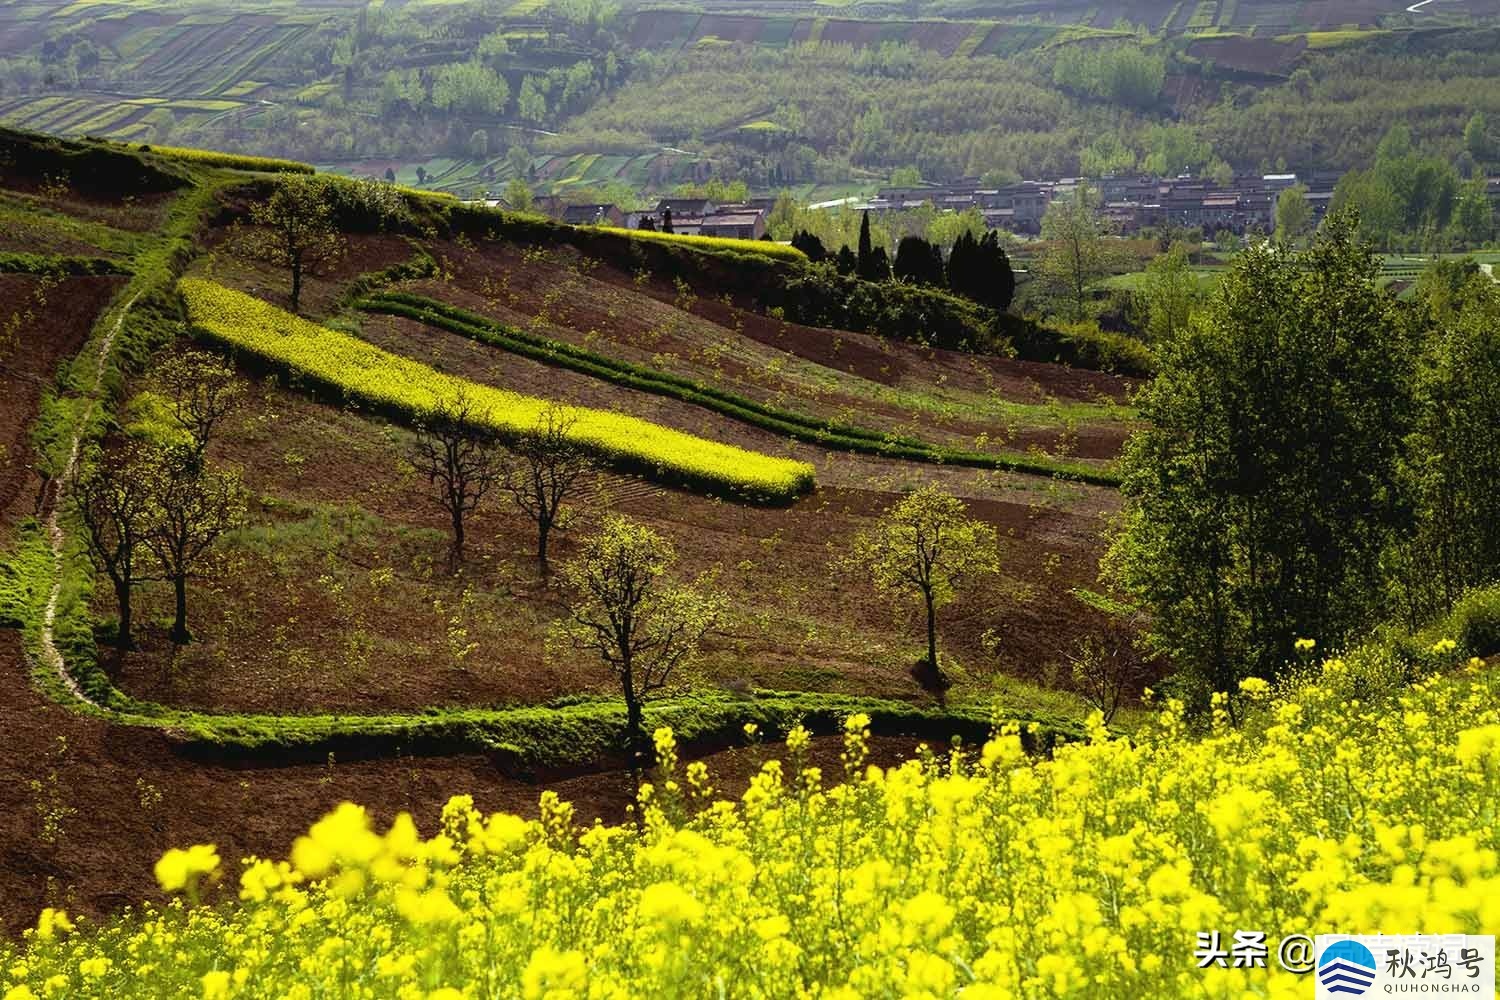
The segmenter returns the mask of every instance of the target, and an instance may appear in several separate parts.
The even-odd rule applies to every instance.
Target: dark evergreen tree
[[[1001,311],[1007,310],[1013,299],[1016,283],[1014,273],[1004,247],[1000,243],[998,231],[990,230],[985,235],[979,245],[982,268],[985,278],[985,296],[979,300]]]
[[[944,270],[942,256],[938,248],[921,237],[907,236],[899,242],[893,267],[894,277],[909,283],[941,287],[944,281]]]
[[[868,209],[863,214],[858,242],[857,257],[857,272],[862,277],[866,277],[871,271],[872,245]]]
[[[662,227],[661,232],[669,234],[674,233],[671,208],[670,207],[663,209],[662,218]]]
[[[1015,284],[1014,274],[997,232],[989,231],[978,241],[969,233],[962,234],[956,242],[949,256],[947,271],[949,290],[979,303],[1002,311],[1008,308],[1014,296]]]
[[[972,235],[965,231],[958,237],[950,251],[947,266],[947,286],[954,293],[961,296],[972,298],[975,289],[978,285],[978,246]]]
[[[850,249],[847,244],[843,244],[836,258],[836,269],[840,275],[853,275],[857,269],[857,257]]]
[[[656,231],[656,225],[654,219],[648,214],[641,217],[638,226],[638,230],[652,231]]]
[[[812,263],[817,263],[827,259],[829,255],[820,238],[804,229],[794,233],[791,243],[793,247],[802,251]]]
[[[860,276],[866,280],[874,282],[888,281],[891,277],[891,265],[890,260],[884,247],[874,247],[871,252],[868,267]]]

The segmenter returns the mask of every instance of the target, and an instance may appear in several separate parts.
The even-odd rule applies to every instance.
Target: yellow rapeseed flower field
[[[142,146],[151,152],[170,158],[212,167],[222,167],[249,171],[272,172],[313,173],[315,169],[306,163],[285,159],[245,155],[193,148],[165,146]]]
[[[416,417],[431,411],[437,401],[464,390],[482,415],[484,426],[504,436],[535,426],[548,401],[445,375],[422,363],[386,351],[350,335],[325,328],[255,298],[202,279],[184,277],[179,284],[193,327],[213,340],[311,382],[334,388],[356,402]],[[814,469],[809,463],[766,455],[685,433],[630,416],[591,408],[570,407],[573,436],[614,464],[656,478],[749,498],[788,500],[812,488]]]
[[[692,249],[720,251],[759,255],[783,261],[807,263],[807,257],[800,249],[772,241],[702,236],[606,226],[593,226],[589,228],[644,241],[678,245]]]
[[[831,788],[801,761],[808,734],[793,731],[791,766],[768,761],[737,801],[720,800],[702,763],[680,767],[670,732],[658,731],[659,774],[641,794],[642,826],[576,828],[571,808],[546,792],[537,820],[479,813],[467,796],[450,800],[439,832],[425,840],[405,815],[381,833],[360,806],[342,804],[294,844],[289,862],[248,859],[238,872],[222,871],[221,907],[176,903],[94,928],[49,910],[22,943],[0,947],[0,995],[10,1000],[47,997],[562,998],[1043,998],[1310,997],[1314,984],[1277,966],[1274,943],[1286,933],[1493,932],[1500,928],[1497,794],[1500,776],[1500,685],[1492,672],[1426,680],[1399,697],[1365,705],[1321,681],[1279,694],[1257,684],[1243,693],[1257,706],[1240,729],[1218,711],[1209,734],[1188,736],[1178,706],[1169,704],[1151,730],[1129,741],[1110,738],[1095,718],[1090,742],[1060,748],[1052,759],[1028,760],[1015,733],[999,733],[975,755],[929,755],[888,771],[864,766],[867,718],[848,719],[842,780]],[[1199,932],[1264,931],[1273,948],[1269,968],[1199,968],[1193,954]],[[200,844],[163,865],[164,886],[210,897],[214,849]]]

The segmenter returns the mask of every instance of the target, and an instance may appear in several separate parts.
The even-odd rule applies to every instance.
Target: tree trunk
[[[940,680],[941,674],[938,662],[937,652],[935,622],[935,609],[933,594],[929,591],[924,593],[926,605],[927,619],[928,661],[934,673],[934,678]]]
[[[452,550],[452,555],[455,566],[464,561],[465,549],[465,539],[463,518],[461,512],[453,511],[452,516],[453,541]]]
[[[291,277],[292,281],[290,299],[291,311],[295,314],[299,312],[300,293],[302,282],[302,267],[299,261],[291,264]]]
[[[124,581],[116,581],[114,586],[119,612],[119,621],[115,647],[122,651],[128,651],[134,649],[134,644],[132,640],[132,622],[131,587],[129,583]]]
[[[175,607],[175,618],[170,637],[174,643],[185,644],[192,640],[186,624],[187,611],[186,600],[186,575],[179,575],[174,577]]]
[[[632,692],[626,691],[627,720],[626,748],[632,770],[639,770],[644,765],[647,742],[644,726],[642,705]]]
[[[538,538],[538,560],[541,574],[544,578],[549,574],[548,551],[548,545],[551,526],[550,520],[542,520],[538,522],[539,531]]]

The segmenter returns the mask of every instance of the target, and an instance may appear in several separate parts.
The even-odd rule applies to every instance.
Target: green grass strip
[[[130,273],[130,269],[120,262],[106,258],[24,253],[0,253],[0,273],[39,275],[87,276],[100,275],[125,275]]]
[[[936,446],[917,440],[845,424],[829,422],[771,406],[670,373],[627,362],[515,328],[431,298],[403,292],[382,292],[354,302],[360,310],[404,317],[553,366],[565,368],[625,387],[663,396],[702,407],[771,432],[832,449],[937,464],[996,469],[1056,477],[1109,486],[1119,485],[1119,476],[1111,469],[1031,456],[1000,455]]]

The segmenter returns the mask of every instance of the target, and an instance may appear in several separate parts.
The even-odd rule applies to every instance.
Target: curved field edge
[[[300,387],[317,389],[403,421],[418,421],[444,400],[465,392],[476,409],[476,426],[506,439],[532,427],[548,401],[446,375],[424,364],[287,313],[263,301],[199,278],[183,278],[179,283],[193,331],[247,361],[271,369]],[[702,438],[636,418],[600,410],[571,406],[566,409],[575,422],[569,434],[613,467],[656,480],[743,500],[787,503],[813,488],[813,468],[809,463],[777,457]]]
[[[356,309],[414,320],[552,366],[564,368],[617,385],[682,401],[771,432],[832,449],[937,464],[1015,471],[1108,486],[1118,486],[1121,478],[1112,468],[1054,459],[964,451],[855,426],[829,422],[772,406],[663,371],[611,358],[584,348],[532,334],[428,297],[391,291],[374,293],[353,303]]]
[[[32,518],[21,525],[15,543],[0,561],[0,627],[18,628],[34,685],[60,706],[116,724],[160,730],[188,753],[311,757],[482,752],[513,766],[579,767],[607,759],[619,745],[624,726],[624,705],[611,700],[582,698],[550,705],[489,709],[436,708],[416,713],[275,715],[196,712],[131,698],[115,687],[98,661],[90,601],[95,583],[93,568],[74,531],[64,531],[62,546],[55,553],[44,523]],[[162,238],[135,258],[132,278],[100,316],[80,353],[64,367],[32,428],[43,467],[61,470],[75,444],[84,452],[100,443],[112,422],[111,404],[122,400],[127,374],[140,369],[151,352],[174,339],[181,324],[181,307],[173,289],[193,254],[193,235],[213,203],[213,185],[188,189],[171,208]],[[849,713],[868,712],[878,733],[935,739],[981,739],[996,721],[975,705],[933,710],[891,700],[800,692],[762,692],[742,698],[716,692],[652,701],[645,712],[652,725],[670,725],[691,743],[730,745],[752,721],[773,739],[799,722],[816,731],[830,731]],[[1071,721],[1007,713],[1006,720],[1024,723],[1029,746],[1039,750],[1082,735],[1079,726]],[[49,643],[43,635],[44,612],[54,590],[58,595]],[[57,652],[59,672],[46,655],[48,645]]]

